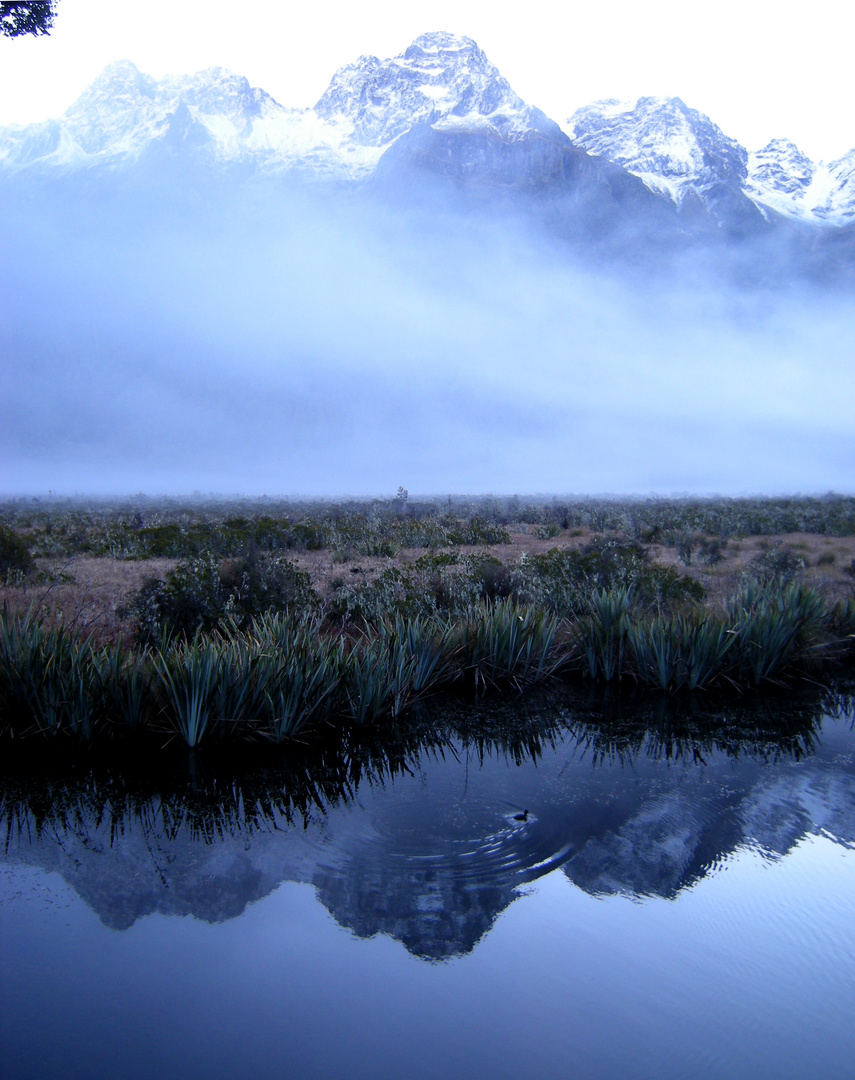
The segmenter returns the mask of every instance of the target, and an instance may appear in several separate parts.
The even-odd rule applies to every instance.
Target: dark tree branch
[[[57,0],[11,0],[11,2],[0,2],[0,36],[15,37],[31,34],[39,36],[48,34],[53,26],[56,13],[55,9]]]

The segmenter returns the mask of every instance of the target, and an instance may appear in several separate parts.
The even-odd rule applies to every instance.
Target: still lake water
[[[852,1078],[855,1070],[855,739],[850,713],[795,721],[786,737],[770,740],[723,727],[709,739],[569,722],[507,736],[414,738],[387,751],[342,750],[307,771],[230,780],[196,772],[181,790],[124,785],[113,774],[90,771],[62,781],[4,779],[0,905],[0,1072],[4,1079],[300,1077],[304,1080],[507,1078],[693,1078]]]

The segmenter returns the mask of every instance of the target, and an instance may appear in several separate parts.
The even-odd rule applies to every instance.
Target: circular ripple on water
[[[525,799],[514,800],[500,784],[493,792],[480,786],[474,790],[432,777],[430,786],[415,781],[376,793],[364,802],[367,830],[360,845],[363,856],[367,847],[374,848],[376,857],[404,868],[441,877],[453,876],[458,883],[472,885],[518,884],[533,879],[564,862],[571,852],[566,826],[562,828],[562,815],[539,803],[536,794],[528,791]]]

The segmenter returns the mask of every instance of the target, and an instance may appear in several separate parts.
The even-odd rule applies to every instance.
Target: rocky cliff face
[[[722,132],[708,117],[690,108],[677,98],[640,98],[634,105],[613,100],[602,101],[575,111],[564,126],[571,138],[589,152],[620,164],[650,187],[673,201],[678,208],[701,208],[723,223],[735,221],[757,225],[757,211],[767,218],[772,214],[804,223],[843,226],[855,219],[855,151],[830,164],[814,163],[787,139],[775,139],[758,151],[750,152]]]
[[[557,133],[557,126],[517,96],[508,83],[472,39],[442,32],[421,35],[399,56],[383,61],[366,55],[339,70],[315,108],[318,115],[329,122],[349,125],[352,139],[365,145],[385,146],[426,119],[438,131],[479,131],[510,139],[541,130]]]
[[[611,99],[578,110],[566,122],[565,129],[574,141],[591,153],[617,163],[642,180],[646,186],[673,202],[687,218],[708,215],[717,223],[739,229],[759,228],[763,222],[762,215],[744,192],[747,176],[747,152],[736,142],[725,135],[708,117],[688,107],[678,98],[645,97],[632,106]]]
[[[791,142],[785,139],[775,139],[760,150],[749,155],[749,169],[745,192],[762,207],[768,208],[785,217],[811,224],[845,227],[855,222],[855,150],[832,163],[815,163],[808,158]]]

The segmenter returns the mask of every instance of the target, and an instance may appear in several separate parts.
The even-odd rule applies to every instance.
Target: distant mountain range
[[[366,55],[338,70],[314,108],[287,108],[233,73],[217,67],[192,75],[154,80],[126,60],[110,65],[59,120],[0,129],[0,185],[7,193],[48,186],[55,191],[111,188],[179,197],[204,182],[235,184],[263,184],[274,199],[286,181],[309,190],[352,192],[407,205],[449,196],[480,207],[533,214],[550,235],[645,262],[656,253],[740,246],[741,272],[788,281],[795,274],[844,281],[855,266],[855,150],[831,164],[813,162],[782,138],[751,153],[678,98],[643,98],[633,105],[610,100],[591,104],[559,123],[522,100],[472,39],[439,32],[419,36],[401,55],[385,60]],[[753,269],[744,270],[747,249]]]
[[[705,115],[687,107],[679,98],[644,97],[634,105],[613,100],[598,102],[574,112],[563,127],[577,146],[619,164],[644,181],[647,186],[683,208],[687,202],[699,203],[712,212],[723,205],[749,215],[755,207],[767,219],[775,215],[808,223],[844,226],[855,220],[855,149],[831,164],[811,162],[790,140],[776,139],[759,151],[750,152],[725,134]]]

